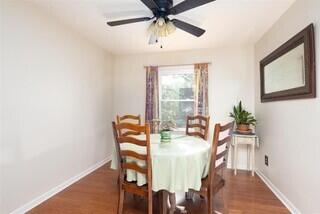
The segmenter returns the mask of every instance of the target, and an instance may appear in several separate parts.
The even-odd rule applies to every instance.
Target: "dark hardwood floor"
[[[92,173],[51,198],[30,211],[30,214],[87,214],[111,214],[116,213],[117,209],[118,194],[117,177],[117,172],[113,170],[109,169],[109,164],[107,164]],[[227,184],[223,195],[226,197],[229,209],[229,213],[241,214],[248,213],[262,214],[281,213],[290,213],[284,206],[268,188],[258,176],[252,177],[249,172],[239,171],[238,175],[234,176],[231,170],[226,170],[226,176]],[[133,214],[142,214],[146,213],[146,205],[145,201],[139,201],[139,199],[134,199],[131,195],[127,195],[125,199],[124,209],[124,213]],[[204,200],[196,198],[195,202],[190,201],[181,203],[187,208],[189,214],[206,214],[206,204]],[[215,199],[215,206],[217,210],[221,209],[223,205],[222,195],[220,192]],[[155,207],[155,213],[158,213],[156,209]]]

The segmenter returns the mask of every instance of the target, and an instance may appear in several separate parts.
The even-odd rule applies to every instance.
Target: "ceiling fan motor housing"
[[[157,10],[153,11],[154,15],[157,17],[164,17],[168,16],[168,14],[173,5],[173,0],[155,0],[155,2],[158,6],[160,10]]]

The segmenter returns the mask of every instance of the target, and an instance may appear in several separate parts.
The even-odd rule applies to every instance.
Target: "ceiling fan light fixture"
[[[153,21],[148,28],[148,32],[152,34],[154,34],[156,30],[156,21]]]
[[[148,30],[150,34],[155,36],[158,38],[162,37],[166,37],[174,32],[175,32],[176,28],[172,21],[165,21],[164,20],[163,18],[158,18],[157,20],[150,24]],[[161,19],[162,19],[162,21],[160,21],[158,20]],[[164,21],[164,22],[162,23],[163,20]]]
[[[176,31],[176,27],[173,23],[172,21],[168,21],[166,24],[166,29],[169,35],[170,34],[171,34],[175,32]]]
[[[162,26],[158,28],[158,33],[156,34],[160,37],[164,37],[168,36],[167,27],[166,29],[166,24],[162,25]]]
[[[156,22],[159,27],[161,27],[166,24],[166,22],[164,18],[161,17],[157,19]]]

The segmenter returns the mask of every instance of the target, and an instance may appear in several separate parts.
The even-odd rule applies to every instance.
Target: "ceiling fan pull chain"
[[[160,37],[160,48],[163,49],[163,37]]]

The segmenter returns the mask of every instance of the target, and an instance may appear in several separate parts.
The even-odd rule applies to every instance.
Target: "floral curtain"
[[[206,116],[209,114],[208,109],[208,65],[207,63],[203,63],[201,64],[195,64],[194,66],[195,86],[194,91],[195,89],[195,99],[194,114],[197,115],[201,115]]]
[[[146,113],[145,111],[146,118],[146,122],[147,122],[152,125],[151,126],[151,132],[154,133],[155,131],[154,122],[159,119],[159,94],[158,73],[158,67],[154,66],[149,66],[147,67],[146,68]]]

